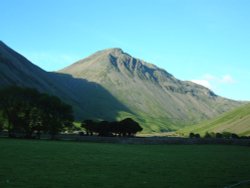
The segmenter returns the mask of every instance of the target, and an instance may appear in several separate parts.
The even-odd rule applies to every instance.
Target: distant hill
[[[161,132],[178,129],[181,127],[199,122],[203,120],[213,118],[242,104],[241,103],[218,96],[208,89],[204,87],[191,82],[178,80],[172,75],[166,71],[144,61],[133,57],[118,48],[113,48],[100,51],[65,68],[58,72],[68,74],[77,79],[84,79],[99,84],[130,111],[118,111],[118,119],[129,116],[140,122],[144,128],[144,132]],[[108,108],[114,104],[108,102],[106,108],[101,108],[102,113],[108,116],[109,112]],[[98,112],[100,109],[97,103],[95,109]],[[105,102],[105,97],[102,101]]]
[[[205,121],[201,123],[200,124],[185,128],[183,129],[178,132],[183,133],[187,135],[191,132],[197,133],[204,134],[207,132],[228,132],[235,133],[241,135],[250,135],[250,104],[246,104],[246,105],[239,107],[238,108],[231,111],[227,112],[216,118],[208,121]]]

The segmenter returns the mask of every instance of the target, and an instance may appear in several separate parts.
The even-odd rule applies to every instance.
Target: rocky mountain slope
[[[173,129],[177,129],[185,125],[193,124],[203,120],[215,117],[224,112],[232,109],[242,104],[241,103],[218,96],[208,89],[202,86],[186,81],[180,81],[166,71],[144,61],[133,57],[117,48],[100,51],[59,71],[59,73],[68,74],[77,79],[84,79],[99,84],[130,111],[119,111],[117,117],[121,118],[125,116],[130,116],[142,123],[146,132],[152,132],[167,131]],[[110,102],[107,106],[114,106]],[[97,104],[96,110],[100,110]],[[108,110],[102,112],[108,114]]]

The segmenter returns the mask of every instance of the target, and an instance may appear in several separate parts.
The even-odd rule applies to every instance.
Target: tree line
[[[61,101],[58,97],[38,92],[37,90],[29,88],[23,88],[14,86],[0,90],[0,130],[7,130],[9,137],[18,137],[33,138],[35,134],[38,139],[42,133],[50,134],[52,139],[55,138],[55,135],[61,132],[77,129],[76,128],[73,123],[74,119],[72,107],[69,105]],[[139,124],[131,118],[128,118],[121,121],[116,121],[112,122],[104,121],[99,122],[91,120],[82,121],[81,128],[85,129],[88,135],[98,134],[100,136],[112,136],[116,135],[123,136],[131,136],[142,130]]]
[[[48,95],[48,94],[41,93],[34,89],[27,88],[13,87],[9,87],[0,91],[0,129],[7,129],[8,133],[10,137],[15,137],[17,134],[30,139],[35,132],[39,139],[41,132],[50,134],[52,139],[58,133],[66,128],[72,127],[74,119],[73,115],[73,111],[71,106],[64,103],[57,97]]]
[[[109,121],[102,121],[98,122],[91,120],[86,120],[82,122],[81,127],[82,127],[86,130],[87,134],[88,135],[92,135],[95,133],[100,136],[124,136],[122,137],[129,136],[133,136],[138,132],[142,131],[142,127],[135,121],[131,118],[126,118],[126,119],[119,121],[107,122]]]

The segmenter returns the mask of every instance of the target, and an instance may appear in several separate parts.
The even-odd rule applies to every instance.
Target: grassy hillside
[[[191,132],[204,134],[207,132],[228,132],[235,133],[241,135],[250,135],[250,104],[247,104],[234,110],[226,113],[213,120],[203,122],[197,125],[192,126],[179,131],[181,133],[188,134]]]
[[[250,151],[248,147],[232,146],[200,145],[142,145],[110,144],[69,142],[41,141],[0,139],[0,146],[1,150],[0,161],[0,187],[9,188],[15,187],[22,188],[47,187],[59,188],[64,187],[74,187],[95,188],[99,187],[108,188],[135,188],[140,187],[149,188],[156,187],[161,188],[172,187],[176,188],[199,187],[211,187],[215,188],[228,186],[236,183],[240,181],[250,179],[249,171],[250,167]]]

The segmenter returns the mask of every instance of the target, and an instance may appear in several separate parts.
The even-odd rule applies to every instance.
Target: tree
[[[112,132],[110,124],[110,122],[106,121],[102,121],[97,124],[99,124],[98,127],[98,132],[99,136],[112,136]]]
[[[195,138],[195,135],[192,131],[189,135],[189,138]]]
[[[96,127],[96,123],[92,120],[85,120],[81,123],[81,127],[85,129],[87,133],[87,135],[93,135],[93,132],[96,132],[97,128]]]
[[[13,136],[15,133],[19,133],[24,134],[26,138],[31,138],[33,133],[36,131],[40,136],[40,131],[45,131],[50,133],[53,139],[56,133],[62,131],[66,127],[72,126],[73,118],[73,114],[72,107],[64,103],[57,97],[46,94],[39,93],[37,90],[28,88],[12,87],[0,91],[0,99],[1,97],[0,106],[0,110],[2,110],[3,115],[8,122],[8,128],[9,136]]]
[[[207,132],[206,131],[204,138],[212,138],[211,134]]]
[[[223,132],[222,135],[223,139],[224,138],[230,139],[231,137],[231,133],[229,132]]]
[[[195,138],[200,138],[200,134],[196,133],[198,134],[195,134]]]
[[[139,132],[143,130],[141,126],[140,126],[138,122],[135,121],[131,118],[127,118],[125,119],[119,122],[121,123],[119,123],[122,127],[122,133],[125,137],[126,135],[130,136],[134,135],[138,132]]]
[[[89,135],[93,135],[93,133],[97,133],[100,136],[113,136],[113,134],[115,134],[121,136],[132,136],[136,134],[137,132],[142,131],[142,129],[138,123],[132,119],[131,118],[127,118],[119,122],[115,121],[114,122],[110,122],[106,121],[96,122],[92,120],[86,120],[82,122],[81,127],[83,127],[86,131],[88,136]]]
[[[41,114],[41,123],[43,127],[45,132],[48,132],[51,136],[52,139],[54,139],[55,135],[64,130],[64,128],[73,126],[73,122],[74,120],[72,108],[71,106],[64,103],[57,97],[54,96],[50,96],[46,94],[42,94],[42,95],[39,100],[39,108],[42,109]]]
[[[4,126],[4,118],[2,117],[2,113],[0,111],[0,132],[3,130]]]
[[[218,138],[223,138],[223,135],[220,133],[216,133],[215,137]]]
[[[121,127],[120,122],[116,121],[111,122],[109,123],[110,129],[110,130],[113,134],[121,136]]]
[[[8,124],[7,128],[9,132],[9,136],[13,136],[16,132],[23,132],[27,131],[26,133],[31,130],[28,130],[28,116],[31,106],[36,104],[35,100],[38,96],[38,92],[35,90],[24,88],[15,87],[11,87],[0,91],[1,102],[0,103],[0,107],[2,110],[3,116],[7,119],[8,123]]]
[[[233,139],[239,139],[240,138],[237,134],[233,133],[231,135],[232,140]]]

